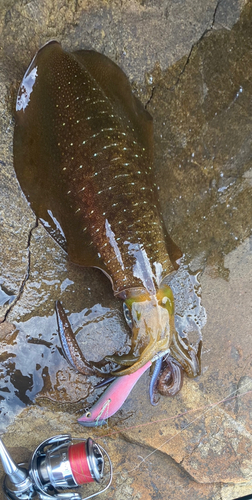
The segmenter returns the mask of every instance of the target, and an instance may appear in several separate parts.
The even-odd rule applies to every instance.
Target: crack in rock
[[[155,90],[155,86],[153,86],[153,88],[151,90],[150,96],[144,107],[145,107],[146,111],[147,109],[147,108],[151,101],[154,95]]]
[[[141,457],[141,461],[137,464],[136,468],[138,468],[143,464],[144,464],[149,457],[155,453],[160,453],[168,459],[172,461],[175,466],[185,475],[192,481],[195,483],[197,482],[193,476],[188,472],[186,468],[184,468],[183,463],[184,457],[181,462],[176,461],[172,456],[164,451],[160,448],[156,448],[147,443],[143,443],[123,433],[120,433],[122,439],[131,444],[136,445],[148,450],[151,450],[149,454],[145,457]]]
[[[184,73],[186,69],[186,68],[190,62],[193,50],[198,47],[198,46],[205,36],[214,29],[215,19],[216,19],[217,11],[221,2],[221,0],[217,0],[217,3],[215,8],[214,11],[211,24],[209,28],[206,28],[198,40],[192,45],[188,55],[185,63],[182,69],[179,74],[175,83],[169,90],[173,91],[178,84],[179,84],[181,77]]]
[[[206,35],[207,33],[211,32],[214,28],[215,21],[217,13],[217,11],[221,2],[221,0],[217,0],[216,6],[214,10],[211,24],[209,28],[206,28],[198,40],[192,45],[188,55],[185,63],[177,78],[177,79],[173,86],[168,90],[173,91],[174,91],[175,87],[179,84],[181,77],[184,73],[186,69],[186,68],[190,62],[193,50],[195,49]],[[151,90],[150,96],[146,103],[144,107],[145,107],[146,111],[148,107],[153,98],[155,91],[156,86],[153,86]]]
[[[23,293],[26,284],[29,278],[30,274],[31,255],[30,248],[32,234],[34,229],[38,228],[38,221],[37,217],[34,225],[33,225],[29,231],[28,235],[27,244],[27,266],[25,274],[20,286],[18,293],[16,297],[10,305],[6,312],[5,313],[2,323],[6,321],[9,314],[20,299]]]
[[[188,473],[186,469],[185,469],[183,464],[185,460],[189,460],[188,459],[197,449],[202,443],[203,441],[203,439],[201,438],[190,451],[190,453],[185,454],[181,461],[177,463],[184,469],[182,470],[184,470]],[[192,477],[194,481],[196,480]]]

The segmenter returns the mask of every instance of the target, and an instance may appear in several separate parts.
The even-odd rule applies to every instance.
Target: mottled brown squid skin
[[[153,143],[152,120],[149,114],[132,94],[127,79],[118,67],[105,57],[92,51],[82,51],[71,54],[64,52],[58,43],[50,43],[39,51],[30,70],[36,69],[37,77],[26,109],[17,111],[14,145],[15,167],[20,183],[36,214],[49,224],[49,229],[65,248],[71,260],[80,265],[95,265],[105,270],[112,280],[114,292],[119,294],[122,290],[143,286],[143,282],[133,275],[134,253],[142,245],[151,264],[155,261],[163,264],[162,277],[174,270],[167,251],[163,224],[158,210],[155,184],[152,171]],[[51,212],[64,232],[63,244],[51,216]]]
[[[93,51],[78,51],[71,54],[66,53],[57,42],[50,42],[39,50],[29,67],[21,84],[17,100],[16,123],[14,137],[14,164],[19,182],[32,208],[52,236],[67,252],[71,261],[82,266],[94,266],[104,271],[111,280],[114,293],[124,299],[145,294],[147,310],[149,301],[154,300],[155,307],[162,308],[154,299],[163,278],[177,268],[176,261],[182,254],[167,234],[158,208],[157,193],[152,171],[153,157],[153,135],[152,118],[132,93],[126,76],[114,63],[104,56]],[[132,353],[138,358],[150,342],[152,346],[147,355],[152,356],[159,346],[170,346],[173,334],[171,330],[165,342],[163,329],[156,334],[150,331],[150,326],[145,333],[145,338],[136,342]],[[136,339],[139,332],[139,326],[135,323]],[[155,347],[155,343],[161,335],[162,342]]]

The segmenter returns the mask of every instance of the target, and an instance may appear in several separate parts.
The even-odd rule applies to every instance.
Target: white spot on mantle
[[[111,226],[106,218],[105,223],[105,225],[106,235],[115,253],[116,257],[118,261],[121,266],[122,270],[124,270],[124,266],[120,250],[116,241],[114,232],[112,231]]]

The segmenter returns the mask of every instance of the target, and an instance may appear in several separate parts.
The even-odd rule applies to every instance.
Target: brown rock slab
[[[0,324],[1,345],[1,430],[5,431],[4,440],[17,460],[27,459],[36,446],[47,437],[63,432],[84,437],[93,436],[109,451],[115,468],[113,485],[106,495],[107,499],[179,499],[230,500],[251,492],[251,366],[251,222],[252,218],[251,149],[251,41],[252,5],[250,0],[239,18],[244,2],[228,0],[218,3],[212,0],[179,2],[168,1],[122,2],[55,0],[53,7],[50,0],[28,2],[5,0],[0,5],[1,47],[0,86],[1,91],[0,114],[0,231],[0,317],[7,320]],[[79,342],[90,360],[121,349],[128,339],[119,301],[114,300],[109,281],[96,270],[81,270],[71,265],[64,254],[36,222],[18,186],[12,165],[13,97],[32,56],[41,45],[52,38],[59,40],[65,49],[94,48],[108,55],[126,71],[137,93],[154,116],[157,178],[165,221],[168,229],[185,254],[185,262],[193,274],[201,271],[202,294],[208,317],[204,333],[202,375],[195,380],[186,379],[182,390],[173,400],[161,397],[158,407],[150,407],[148,393],[149,374],[144,374],[119,412],[109,420],[108,428],[86,430],[77,424],[77,419],[98,396],[87,381],[70,369],[63,357],[57,335],[54,302],[60,298],[68,313]]]

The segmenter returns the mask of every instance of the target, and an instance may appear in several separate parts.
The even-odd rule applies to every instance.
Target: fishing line
[[[96,439],[101,439],[107,437],[109,437],[114,434],[144,426],[156,424],[162,422],[166,422],[170,420],[175,420],[175,419],[197,411],[202,409],[206,409],[200,415],[195,418],[190,422],[182,429],[165,441],[165,442],[145,456],[136,466],[126,472],[129,474],[139,468],[149,458],[154,454],[159,451],[168,443],[179,435],[206,414],[217,407],[223,403],[239,398],[248,394],[252,393],[252,389],[244,393],[234,395],[237,391],[237,389],[230,393],[227,397],[215,403],[201,407],[196,408],[176,415],[165,419],[158,420],[151,422],[134,426],[127,427],[111,432],[107,434],[96,436]],[[250,384],[251,384],[251,380],[242,387],[244,388]],[[121,474],[121,472],[114,472],[114,476]],[[123,481],[121,482],[126,482],[126,479]],[[138,444],[141,446],[141,443]]]
[[[120,433],[124,431],[129,430],[135,429],[141,427],[149,426],[155,424],[166,422],[170,420],[174,420],[177,418],[179,418],[192,413],[199,411],[199,410],[210,409],[216,406],[226,402],[248,394],[252,393],[252,389],[242,394],[233,396],[228,396],[219,402],[210,404],[186,411],[167,418],[155,420],[153,420],[150,422],[143,423],[132,426],[122,428],[111,432],[107,434],[103,434],[96,437],[101,438],[110,437],[111,435]],[[248,383],[244,385],[244,387],[250,383],[248,381]],[[201,417],[204,413],[204,412],[200,415]]]

